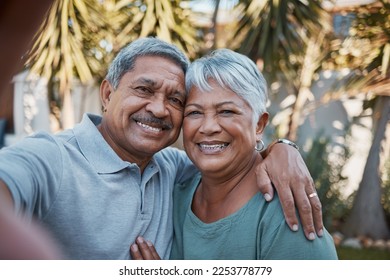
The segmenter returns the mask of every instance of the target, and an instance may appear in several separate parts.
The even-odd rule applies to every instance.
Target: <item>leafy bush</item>
[[[390,251],[388,250],[384,250],[372,248],[358,249],[354,248],[344,247],[340,246],[342,247],[337,247],[337,253],[340,260],[389,260],[390,258]]]
[[[347,183],[347,178],[342,175],[342,170],[349,156],[349,152],[346,146],[336,145],[330,145],[330,139],[320,136],[314,139],[310,150],[302,155],[313,178],[318,194],[320,201],[321,199],[323,210],[323,218],[325,227],[330,231],[335,231],[337,226],[334,222],[342,219],[348,210],[350,201],[343,198],[341,192],[345,187]]]
[[[385,163],[384,173],[382,178],[383,182],[383,186],[382,203],[384,208],[388,223],[390,226],[390,157]]]

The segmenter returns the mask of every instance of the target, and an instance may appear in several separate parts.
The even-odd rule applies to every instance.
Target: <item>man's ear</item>
[[[268,123],[269,116],[268,112],[265,112],[259,117],[256,128],[256,136],[260,139],[256,139],[259,140],[263,137],[262,136],[264,129]]]
[[[104,111],[108,105],[108,104],[110,100],[111,93],[113,92],[113,88],[111,84],[105,79],[104,79],[101,84],[100,87],[100,97],[102,106]]]

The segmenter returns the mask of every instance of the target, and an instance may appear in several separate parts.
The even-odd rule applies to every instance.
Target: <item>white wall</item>
[[[7,146],[12,144],[24,137],[38,131],[45,131],[54,132],[58,131],[58,124],[55,119],[51,116],[48,103],[47,82],[43,78],[33,77],[28,77],[28,72],[22,72],[14,77],[13,81],[14,85],[14,134],[6,134],[5,139],[5,145]],[[97,114],[101,114],[101,105],[99,95],[99,88],[95,86],[91,85],[84,86],[76,82],[71,93],[71,98],[68,100],[69,106],[65,108],[63,114],[67,114],[66,123],[67,127],[71,127],[81,120],[83,114],[86,112]]]

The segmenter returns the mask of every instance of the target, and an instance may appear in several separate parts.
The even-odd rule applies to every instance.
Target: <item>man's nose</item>
[[[167,108],[167,103],[165,99],[166,98],[156,97],[152,98],[146,107],[146,110],[151,113],[156,117],[159,118],[163,118],[169,115],[169,112]]]

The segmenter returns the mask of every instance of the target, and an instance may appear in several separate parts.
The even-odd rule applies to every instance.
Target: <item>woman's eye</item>
[[[233,114],[234,112],[230,110],[222,110],[221,109],[220,114],[228,115],[229,114]]]
[[[199,111],[189,111],[184,114],[185,117],[190,116],[196,116],[201,114],[201,112]]]

